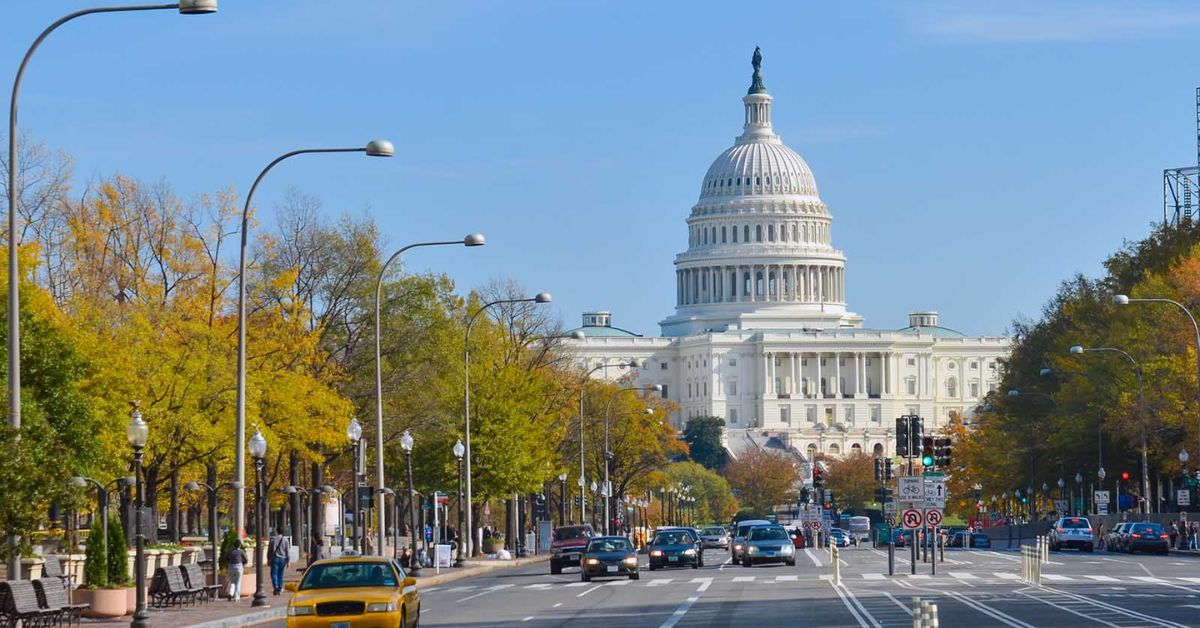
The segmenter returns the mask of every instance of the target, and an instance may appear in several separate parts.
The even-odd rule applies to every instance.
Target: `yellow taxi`
[[[393,559],[375,556],[356,556],[320,560],[309,566],[298,583],[285,583],[285,589],[294,593],[287,607],[287,628],[408,628],[419,626],[420,601],[415,578],[407,577],[401,565]]]

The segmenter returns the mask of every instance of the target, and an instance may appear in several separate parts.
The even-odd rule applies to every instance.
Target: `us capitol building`
[[[703,179],[698,200],[687,219],[689,247],[675,259],[677,292],[675,313],[660,322],[661,337],[644,337],[613,326],[610,311],[585,312],[579,330],[586,338],[571,342],[580,367],[612,380],[632,374],[616,365],[634,358],[645,364],[631,375],[638,386],[662,385],[662,394],[681,408],[672,420],[680,430],[691,417],[718,416],[726,419],[725,445],[734,456],[748,447],[776,447],[812,460],[817,453],[836,456],[857,451],[894,456],[894,419],[904,413],[925,416],[927,434],[946,424],[952,412],[968,418],[1000,380],[1000,359],[1008,354],[1010,340],[1004,337],[972,337],[941,326],[936,311],[911,312],[908,327],[898,330],[864,328],[862,317],[848,310],[846,299],[846,255],[833,246],[832,216],[820,198],[814,177],[806,162],[772,131],[772,100],[760,75],[761,54],[755,49],[753,81],[745,97],[743,133],[713,161]]]

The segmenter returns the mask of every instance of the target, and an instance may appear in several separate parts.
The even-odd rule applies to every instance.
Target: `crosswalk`
[[[757,574],[719,577],[645,578],[635,581],[626,579],[585,582],[545,581],[513,586],[527,590],[542,591],[558,588],[575,588],[601,586],[610,587],[658,587],[702,584],[707,582],[711,585],[734,584],[779,585],[832,580],[830,573],[803,577],[795,574],[761,575]],[[843,576],[843,581],[861,580],[876,584],[892,579],[919,582],[923,585],[934,584],[961,584],[965,586],[996,584],[1019,585],[1020,575],[1006,571],[986,572],[949,571],[937,574],[898,574],[892,577],[872,572]],[[1179,588],[1200,585],[1200,577],[1175,577],[1087,575],[1070,575],[1042,573],[1042,581],[1048,584],[1095,584],[1140,586],[1145,585],[1165,585]],[[430,594],[439,591],[453,593],[479,591],[488,588],[480,585],[423,588],[421,593]],[[1200,594],[1200,587],[1195,592]]]

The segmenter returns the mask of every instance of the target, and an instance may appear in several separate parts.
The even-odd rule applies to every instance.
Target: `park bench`
[[[57,609],[61,610],[60,625],[64,619],[68,626],[74,623],[81,623],[82,612],[89,608],[91,604],[74,604],[69,601],[61,578],[50,577],[33,580],[34,587],[38,594],[40,605],[46,609]]]
[[[43,577],[60,579],[64,588],[68,588],[72,582],[72,578],[65,575],[62,569],[60,560],[55,556],[44,556]]]
[[[192,563],[181,565],[187,586],[192,589],[200,589],[204,592],[201,598],[206,601],[211,601],[216,599],[220,586],[219,584],[207,584],[206,579],[199,564]]]
[[[22,626],[31,627],[51,626],[61,623],[62,609],[42,608],[37,593],[32,582],[24,580],[13,580],[11,581],[0,581],[0,617],[6,627],[15,627],[19,622]]]
[[[186,585],[181,567],[177,566],[158,567],[154,574],[149,592],[151,597],[151,606],[160,607],[168,607],[172,605],[181,606],[194,603],[197,597],[204,593],[203,589],[190,587]]]

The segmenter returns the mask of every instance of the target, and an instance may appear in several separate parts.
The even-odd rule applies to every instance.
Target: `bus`
[[[870,539],[870,535],[871,523],[869,518],[865,516],[854,516],[849,518],[848,535],[851,540],[856,542],[861,541],[866,541]]]

